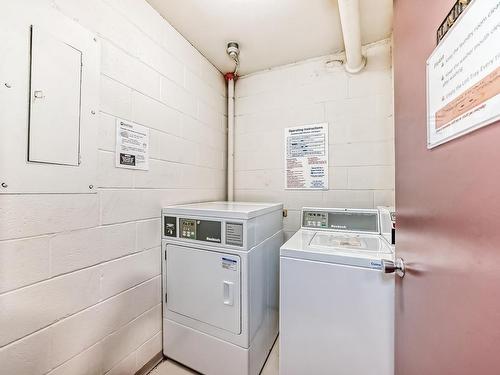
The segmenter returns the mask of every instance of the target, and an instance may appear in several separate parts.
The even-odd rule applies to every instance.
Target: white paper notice
[[[474,0],[466,9],[429,58],[427,62],[427,117],[428,147],[431,148],[484,126],[492,123],[500,118],[500,0]]]
[[[116,122],[116,167],[134,169],[145,170],[149,170],[149,128],[125,120],[117,119]]]
[[[328,189],[328,123],[321,123],[303,126],[293,127],[285,129],[285,189]]]

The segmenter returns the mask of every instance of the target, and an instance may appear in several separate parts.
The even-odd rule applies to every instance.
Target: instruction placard
[[[428,149],[494,122],[500,118],[500,0],[483,1],[479,0],[474,0],[466,9],[427,61],[427,119]]]
[[[149,170],[149,128],[121,119],[116,119],[116,167],[143,170]]]
[[[323,190],[328,189],[328,123],[320,123],[308,125],[293,127],[285,129],[285,189],[318,189]]]

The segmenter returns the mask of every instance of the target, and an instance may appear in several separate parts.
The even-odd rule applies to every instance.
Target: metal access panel
[[[0,171],[0,194],[39,193],[95,193],[97,189],[97,162],[98,153],[97,142],[99,119],[100,55],[100,43],[97,36],[50,6],[27,6],[23,1],[13,1],[0,12],[0,75],[2,79],[0,86]]]
[[[37,27],[33,26],[31,30],[31,69],[30,92],[29,142],[28,161],[37,162],[79,166],[80,118],[81,82],[82,53],[74,47],[59,40],[55,37]]]

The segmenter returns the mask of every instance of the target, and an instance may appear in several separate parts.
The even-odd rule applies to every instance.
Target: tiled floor
[[[156,368],[151,371],[149,375],[192,375],[197,373],[191,370],[186,368],[181,365],[169,360],[166,360],[159,364]],[[279,351],[279,341],[277,340],[273,348],[261,373],[261,375],[278,375]]]

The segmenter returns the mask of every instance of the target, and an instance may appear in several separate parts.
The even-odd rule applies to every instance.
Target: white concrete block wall
[[[18,0],[2,3],[13,15],[36,11],[38,16],[55,9],[57,16],[71,18],[99,36],[102,48],[101,65],[98,182],[98,194],[0,195],[0,373],[26,375],[133,374],[161,350],[160,208],[169,204],[225,198],[226,109],[224,79],[220,73],[154,10],[143,0]],[[114,168],[115,121],[118,117],[137,122],[150,128],[151,156],[149,172]]]
[[[288,237],[300,227],[300,209],[305,206],[356,207],[363,208],[394,204],[394,140],[391,47],[390,39],[364,47],[369,63],[364,71],[356,75],[349,75],[341,68],[325,64],[342,56],[326,56],[268,70],[243,77],[236,82],[235,161],[235,196],[237,200],[283,201],[289,213],[284,223]],[[284,128],[319,122],[329,122],[329,191],[302,191],[284,190]]]

